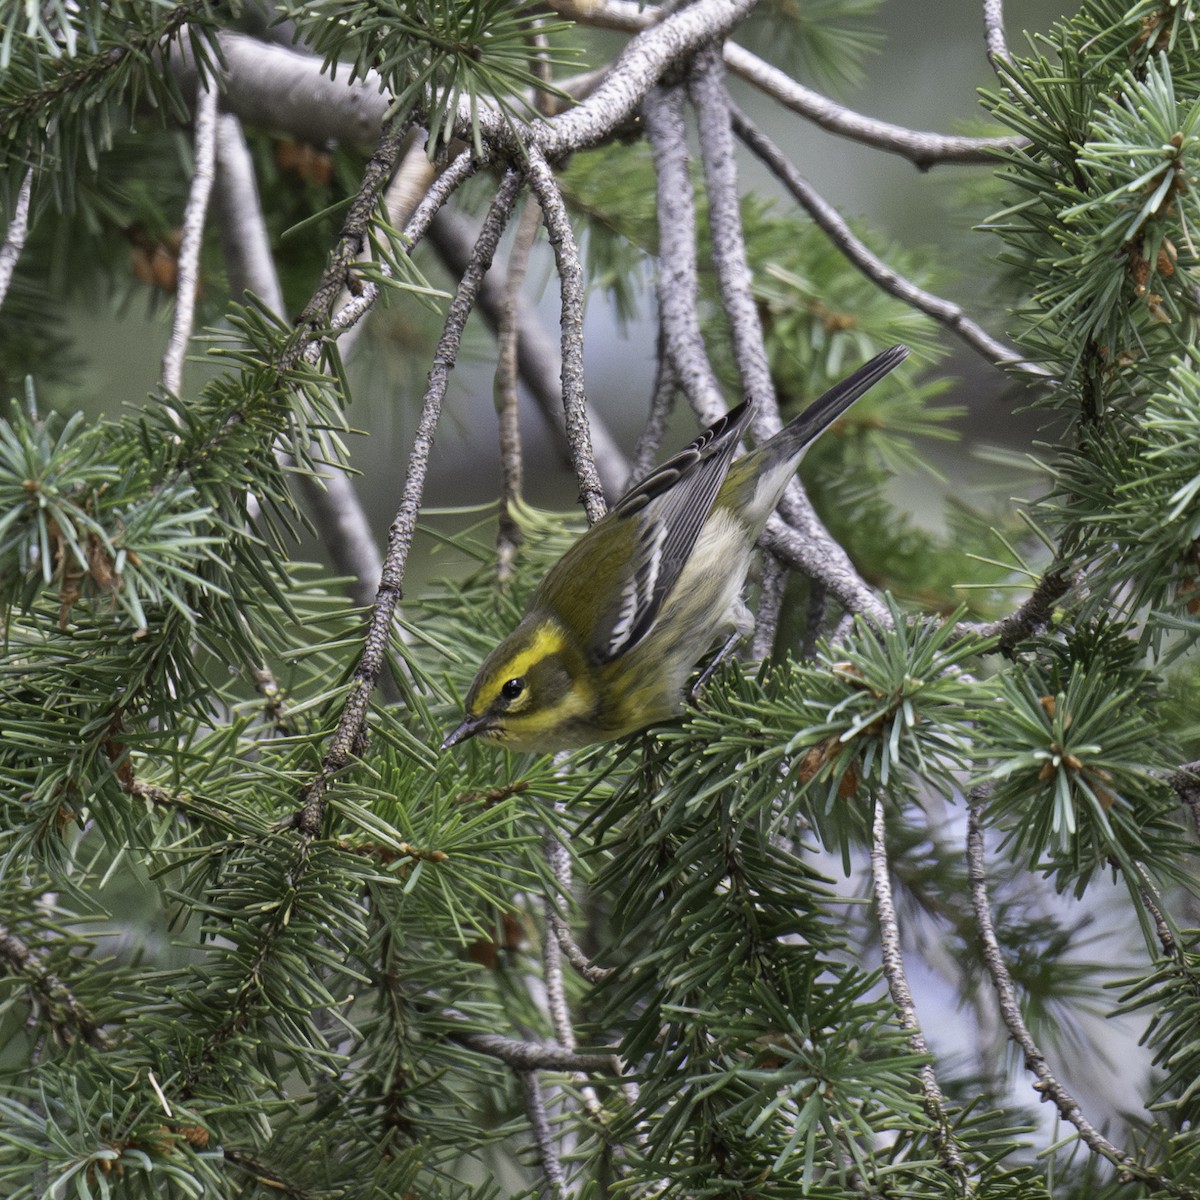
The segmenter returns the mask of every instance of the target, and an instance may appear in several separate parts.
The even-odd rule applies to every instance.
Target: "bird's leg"
[[[717,669],[734,651],[744,639],[746,635],[745,631],[736,628],[729,636],[721,647],[704,668],[689,691],[689,699],[694,702]]]

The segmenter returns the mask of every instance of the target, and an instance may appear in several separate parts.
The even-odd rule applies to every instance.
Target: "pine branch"
[[[987,55],[994,68],[1001,62],[1008,62],[1011,58],[1006,37],[1003,6],[1003,0],[983,0],[983,14]]]
[[[1023,1052],[1026,1069],[1036,1076],[1035,1089],[1054,1104],[1062,1116],[1078,1130],[1080,1138],[1091,1151],[1120,1168],[1120,1177],[1127,1182],[1135,1180],[1152,1189],[1186,1200],[1194,1200],[1200,1193],[1165,1178],[1106,1139],[1085,1116],[1078,1102],[1052,1072],[1044,1054],[1033,1039],[1023,1018],[1015,987],[997,939],[988,896],[982,825],[985,790],[976,788],[968,797],[967,865],[973,905],[983,949],[984,961],[998,1000],[1001,1016],[1012,1038]]]
[[[7,227],[4,239],[0,246],[0,307],[2,307],[10,287],[15,267],[27,238],[33,175],[33,169],[29,168],[26,172],[18,194],[12,217]]]
[[[410,456],[401,503],[390,528],[382,572],[361,656],[319,775],[302,789],[302,804],[293,820],[306,836],[319,836],[323,821],[326,795],[336,775],[365,749],[366,720],[370,697],[385,664],[395,609],[401,597],[405,571],[419,512],[433,439],[451,371],[457,358],[465,324],[516,200],[521,176],[510,170],[493,200],[476,244],[474,255],[457,288],[435,355]]]
[[[723,60],[728,69],[785,107],[830,132],[908,159],[922,171],[940,164],[993,164],[996,152],[1014,149],[1024,144],[1020,138],[975,138],[916,131],[859,114],[804,86],[785,73],[730,40],[722,45]],[[584,25],[630,32],[645,30],[663,20],[667,9],[625,0],[553,0],[552,8]]]
[[[711,425],[726,408],[720,387],[708,359],[699,322],[694,199],[688,168],[688,156],[684,118],[684,94],[681,87],[651,89],[643,103],[642,114],[655,164],[659,246],[659,264],[657,284],[659,336],[663,360],[670,363],[673,377],[702,422]]]
[[[517,340],[517,361],[522,383],[535,401],[545,424],[561,447],[566,461],[570,463],[570,451],[566,435],[561,382],[562,362],[559,348],[542,324],[535,307],[523,296],[516,296],[514,316]],[[444,208],[431,223],[428,236],[431,245],[454,275],[460,275],[469,260],[473,237],[466,219]],[[592,447],[597,471],[608,495],[618,495],[629,471],[624,456],[611,432],[597,413],[591,411],[589,418]],[[500,328],[506,291],[505,277],[501,269],[494,267],[483,280],[477,299],[477,309],[494,332]]]
[[[182,235],[179,252],[175,311],[171,336],[163,356],[161,372],[163,389],[176,398],[181,394],[183,362],[192,333],[196,300],[200,284],[199,261],[204,229],[215,172],[217,121],[217,93],[214,85],[205,80],[198,94],[194,125],[194,150],[195,168],[182,223]]]
[[[70,1042],[77,1038],[98,1049],[108,1049],[111,1043],[98,1021],[75,997],[65,983],[47,968],[33,949],[0,923],[0,964],[5,964],[12,973],[23,977],[46,1010],[48,1022],[57,1035]]]
[[[994,365],[1010,367],[1026,375],[1045,377],[1050,374],[1045,368],[1022,359],[1018,351],[991,337],[956,304],[920,288],[891,268],[855,236],[847,223],[834,208],[817,193],[780,151],[744,114],[734,107],[732,111],[733,125],[740,138],[787,188],[798,202],[856,268],[884,291],[930,316],[959,337],[970,347]]]
[[[929,1059],[929,1048],[922,1031],[905,969],[891,885],[883,797],[875,799],[870,860],[880,935],[883,971],[901,1025],[908,1035],[908,1043],[915,1054]],[[926,1062],[919,1069],[925,1109],[935,1127],[934,1137],[944,1167],[957,1182],[958,1193],[966,1197],[973,1192],[967,1169],[950,1124],[945,1097],[940,1086],[932,1063]]]
[[[547,1193],[555,1200],[562,1200],[566,1195],[566,1176],[548,1119],[540,1081],[536,1073],[531,1071],[520,1071],[518,1077],[524,1096],[525,1106],[535,1146],[545,1179]]]

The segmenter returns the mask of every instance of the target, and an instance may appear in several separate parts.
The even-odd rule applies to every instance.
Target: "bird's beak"
[[[445,751],[465,741],[486,729],[490,723],[486,716],[466,717],[453,731],[447,735],[440,747],[440,751]]]

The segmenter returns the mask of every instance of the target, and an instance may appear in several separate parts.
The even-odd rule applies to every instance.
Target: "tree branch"
[[[539,1079],[534,1071],[519,1071],[518,1076],[524,1094],[525,1106],[539,1160],[545,1177],[546,1189],[553,1200],[561,1200],[566,1194],[566,1177],[547,1115]]]
[[[582,264],[562,195],[548,163],[537,147],[530,147],[526,178],[541,207],[560,278],[561,306],[561,378],[566,432],[583,505],[590,524],[595,524],[606,512],[606,503],[593,455],[588,418],[583,365],[583,321],[584,293]]]
[[[891,885],[886,839],[886,827],[883,797],[875,799],[872,845],[870,857],[880,932],[882,967],[902,1027],[908,1035],[909,1046],[915,1054],[929,1058],[929,1050],[919,1022],[913,997],[906,977]],[[925,1063],[919,1071],[926,1112],[935,1125],[934,1137],[944,1167],[958,1181],[958,1190],[961,1195],[971,1194],[967,1169],[956,1143],[947,1113],[945,1098],[931,1063]]]
[[[985,164],[994,162],[996,153],[1026,144],[1023,139],[1008,137],[976,138],[917,131],[857,113],[806,87],[736,43],[727,41],[721,49],[727,68],[787,108],[829,132],[905,158],[923,171],[940,164]],[[628,32],[639,32],[661,21],[668,8],[640,4],[631,0],[552,0],[552,8],[584,25]]]
[[[512,170],[505,177],[488,210],[471,261],[461,279],[436,350],[411,451],[401,502],[390,528],[384,563],[362,652],[335,731],[318,776],[303,789],[301,807],[294,819],[300,830],[311,837],[319,834],[323,820],[326,794],[334,778],[364,746],[368,702],[385,662],[395,610],[401,596],[405,571],[421,503],[430,454],[451,370],[456,362],[464,328],[480,286],[514,206],[520,185],[520,176]]]
[[[1011,59],[1005,31],[1003,7],[1003,0],[983,0],[983,15],[985,31],[985,40],[988,58],[994,69],[1001,62],[1007,62]]]
[[[234,295],[247,291],[257,295],[270,311],[283,315],[284,301],[262,211],[253,165],[239,119],[227,112],[219,117],[217,136],[217,193],[228,274]],[[382,566],[382,558],[354,485],[344,471],[334,467],[323,481],[301,472],[296,478],[322,540],[337,570],[351,577],[350,593],[355,603],[363,607],[371,603]]]
[[[995,931],[988,894],[982,827],[982,806],[986,789],[976,788],[968,797],[967,866],[973,906],[982,944],[984,962],[998,999],[1001,1016],[1013,1040],[1023,1052],[1026,1067],[1036,1078],[1035,1090],[1054,1104],[1062,1116],[1078,1130],[1080,1137],[1092,1152],[1118,1166],[1129,1179],[1135,1179],[1152,1188],[1180,1197],[1195,1197],[1195,1190],[1181,1187],[1150,1169],[1106,1139],[1085,1117],[1078,1102],[1051,1072],[1044,1055],[1032,1037],[1023,1018],[1015,986],[1004,959]]]
[[[643,103],[642,112],[656,171],[656,194],[659,243],[659,267],[657,287],[661,352],[672,367],[675,379],[703,424],[712,424],[727,408],[722,391],[707,357],[697,309],[698,291],[694,197],[689,173],[683,91],[679,87],[651,89]]]
[[[24,245],[27,236],[31,199],[33,171],[30,167],[26,172],[18,193],[12,217],[7,227],[4,239],[0,246],[0,306],[2,306],[10,286],[16,264]]]
[[[961,622],[957,629],[957,633],[988,639],[995,637],[998,641],[997,649],[1007,657],[1011,657],[1017,645],[1045,627],[1052,620],[1057,602],[1074,586],[1075,580],[1070,576],[1051,571],[1044,575],[1024,602],[1008,616],[999,620],[985,623]]]
[[[97,1020],[75,997],[63,981],[47,969],[35,951],[3,925],[0,925],[0,963],[7,964],[10,971],[25,978],[48,1011],[48,1022],[55,1031],[67,1041],[77,1037],[97,1049],[107,1049],[111,1043]]]
[[[215,82],[204,80],[197,95],[194,125],[194,150],[195,168],[184,213],[179,254],[175,309],[172,331],[162,362],[162,385],[169,394],[177,397],[182,391],[182,366],[192,332],[199,281],[199,260],[209,200],[215,175],[217,110],[217,88]]]
[[[543,326],[533,305],[521,295],[515,299],[515,321],[517,333],[517,360],[521,381],[535,402],[545,422],[562,449],[565,461],[570,465],[570,450],[566,435],[561,385],[562,360],[558,346]],[[469,259],[473,238],[467,221],[457,213],[443,208],[429,227],[429,241],[451,273],[460,275]],[[617,442],[601,419],[593,412],[589,418],[593,451],[597,470],[608,495],[618,495],[622,489],[629,469]],[[503,272],[497,266],[483,280],[477,300],[477,309],[494,332],[500,328],[506,287]]]
[[[739,137],[787,188],[814,221],[853,265],[882,290],[928,315],[953,332],[974,350],[994,365],[1010,366],[1026,374],[1045,377],[1049,374],[1044,368],[1022,359],[1019,352],[994,338],[968,317],[959,306],[917,286],[890,267],[854,235],[846,221],[796,170],[777,147],[742,112],[732,108],[732,121]]]

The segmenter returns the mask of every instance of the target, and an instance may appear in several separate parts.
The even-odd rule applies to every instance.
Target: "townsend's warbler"
[[[723,632],[734,631],[726,649],[754,626],[741,594],[755,544],[797,467],[806,445],[909,353],[900,345],[879,355],[830,390],[773,437],[730,465],[752,413],[745,402],[731,411],[633,487],[559,559],[539,585],[519,626],[483,662],[468,693],[465,718],[444,740],[443,750],[474,736],[513,750],[551,752],[614,739],[679,714],[690,671]]]

